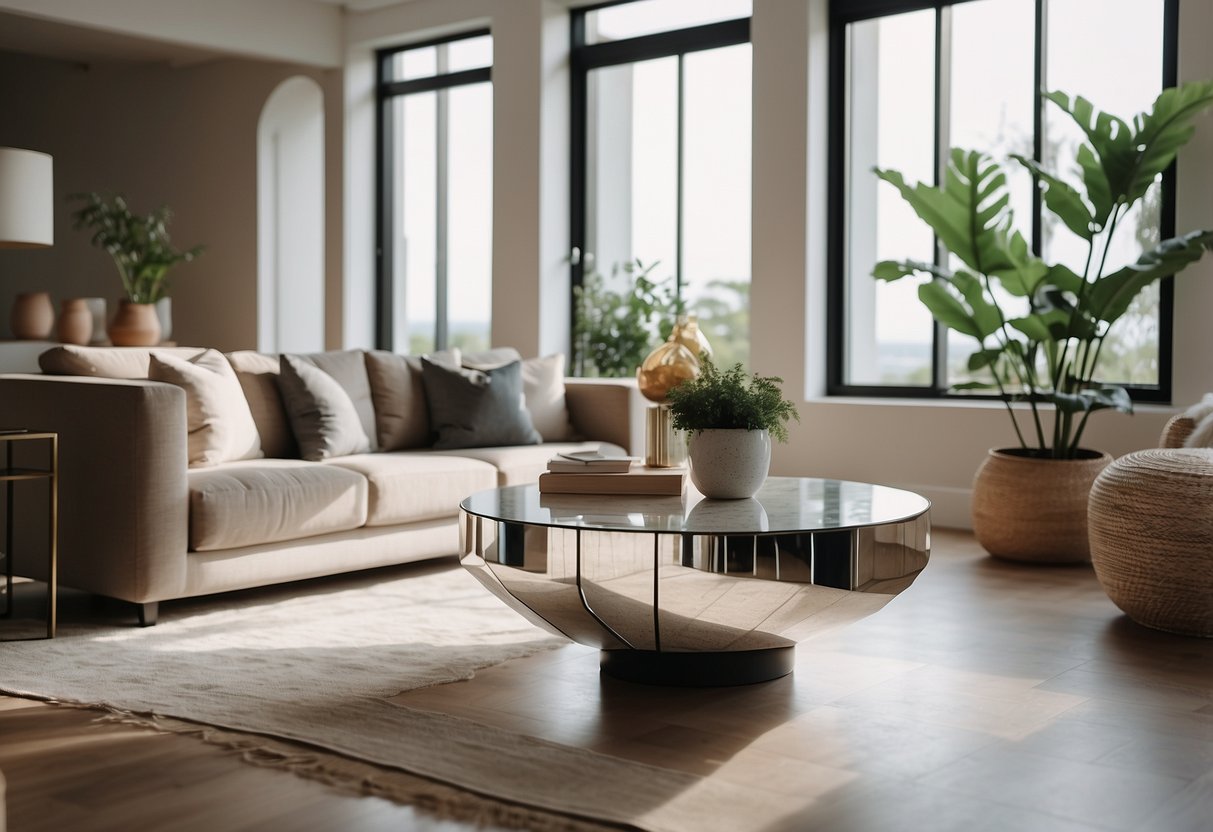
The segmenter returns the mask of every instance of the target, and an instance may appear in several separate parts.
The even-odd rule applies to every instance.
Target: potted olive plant
[[[145,215],[134,214],[121,194],[108,199],[96,193],[72,194],[69,199],[83,201],[84,205],[72,214],[75,228],[91,230],[91,243],[109,253],[118,269],[125,296],[108,330],[112,343],[122,346],[153,345],[160,341],[163,330],[154,305],[167,299],[168,271],[178,263],[191,261],[204,250],[201,245],[182,252],[173,247],[167,228],[173,214],[166,206]]]
[[[1101,352],[1110,330],[1144,288],[1187,267],[1213,245],[1213,231],[1199,230],[1166,240],[1124,267],[1106,268],[1111,243],[1130,210],[1139,203],[1193,134],[1195,118],[1213,103],[1213,81],[1166,89],[1150,110],[1127,121],[1100,111],[1083,98],[1052,91],[1045,98],[1073,118],[1085,136],[1074,159],[1079,188],[1032,159],[1012,157],[1035,176],[1043,192],[1044,207],[1087,244],[1082,272],[1038,258],[1013,223],[1005,172],[997,161],[979,152],[953,149],[942,186],[910,185],[894,170],[876,170],[878,177],[894,185],[951,256],[936,263],[883,261],[872,272],[877,279],[891,281],[915,274],[933,278],[918,289],[919,298],[941,324],[978,341],[967,363],[970,371],[987,373],[988,381],[965,383],[957,388],[991,388],[1005,404],[1019,445],[992,450],[974,480],[973,519],[977,539],[993,554],[1020,560],[1087,561],[1086,502],[1091,483],[1111,457],[1081,445],[1090,415],[1106,408],[1131,413],[1133,402],[1122,387],[1097,381]],[[1026,413],[1012,408],[1012,402],[1026,402]]]
[[[740,363],[723,372],[706,356],[700,356],[701,370],[698,376],[681,383],[668,391],[668,403],[674,429],[688,431],[691,481],[705,497],[721,499],[742,499],[752,497],[765,481],[769,468],[772,437],[781,442],[788,440],[787,423],[794,418],[799,422],[799,415],[794,404],[783,397],[779,377],[748,376]]]

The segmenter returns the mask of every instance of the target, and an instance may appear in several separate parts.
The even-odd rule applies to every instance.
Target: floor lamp
[[[0,248],[7,249],[47,248],[53,245],[53,165],[51,155],[42,152],[0,146]],[[15,333],[18,328],[15,321],[25,313],[14,304],[13,316]],[[34,302],[49,305],[49,297],[44,294]],[[52,306],[50,313],[52,323],[54,311]]]

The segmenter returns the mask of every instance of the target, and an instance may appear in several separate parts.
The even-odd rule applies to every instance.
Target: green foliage
[[[915,261],[881,261],[872,272],[875,279],[892,281],[918,273],[933,279],[919,287],[919,298],[940,324],[977,340],[978,348],[968,359],[969,370],[989,370],[992,383],[968,382],[953,389],[996,389],[1005,403],[1021,447],[1030,448],[1010,402],[1029,402],[1038,452],[1062,459],[1076,456],[1089,414],[1104,409],[1133,410],[1125,389],[1095,381],[1101,350],[1110,330],[1147,286],[1179,272],[1213,248],[1213,230],[1192,231],[1149,248],[1131,265],[1105,273],[1108,253],[1119,222],[1143,198],[1194,132],[1193,119],[1213,104],[1213,81],[1165,89],[1148,112],[1135,116],[1131,123],[1097,110],[1087,100],[1054,91],[1045,97],[1072,117],[1086,136],[1074,158],[1083,188],[1077,190],[1034,160],[1012,156],[1032,173],[1042,189],[1045,208],[1089,245],[1083,275],[1061,264],[1049,264],[1032,254],[1025,239],[1014,227],[1005,172],[999,163],[980,152],[952,149],[943,187],[907,183],[896,171],[876,170],[877,176],[893,185],[961,266],[954,269]],[[1028,314],[1010,318],[999,299],[1007,294],[1026,300]],[[1057,410],[1051,442],[1045,435],[1038,407],[1048,402]]]
[[[780,385],[783,379],[776,377],[747,376],[741,364],[736,364],[730,369],[722,371],[708,357],[702,356],[700,376],[680,383],[669,391],[668,400],[674,427],[679,430],[694,431],[709,429],[727,429],[766,430],[780,442],[786,442],[788,437],[786,424],[793,418],[799,422],[799,414],[794,404],[783,397]]]
[[[127,298],[133,303],[153,303],[165,296],[168,287],[167,272],[177,263],[190,261],[202,253],[204,246],[196,246],[182,253],[172,246],[167,227],[171,219],[171,211],[165,206],[143,216],[133,214],[121,194],[108,199],[94,192],[69,195],[70,200],[83,201],[84,205],[72,214],[75,229],[90,229],[93,233],[92,244],[108,252],[117,266]]]
[[[630,279],[631,287],[620,293],[607,288],[605,279],[596,271],[587,271],[581,286],[574,288],[575,316],[573,338],[573,373],[579,376],[631,377],[654,346],[668,338],[677,317],[683,310],[683,304],[676,296],[673,280],[657,281],[650,276],[658,263],[646,265],[638,260],[614,267],[612,275],[618,279],[620,271]]]

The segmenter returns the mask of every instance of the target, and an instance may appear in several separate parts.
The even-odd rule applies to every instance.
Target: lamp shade
[[[0,248],[30,248],[47,247],[53,245],[53,168],[51,155],[40,152],[14,148],[0,147]]]

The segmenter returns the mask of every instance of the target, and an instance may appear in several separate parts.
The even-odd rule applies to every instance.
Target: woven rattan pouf
[[[1157,449],[1132,453],[1113,462],[1099,475],[1090,492],[1088,522],[1092,561],[1099,580],[1111,600],[1131,618],[1144,626],[1180,634],[1213,637],[1213,449]]]

